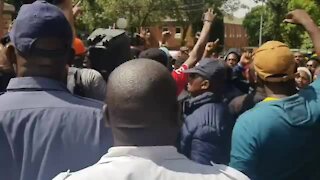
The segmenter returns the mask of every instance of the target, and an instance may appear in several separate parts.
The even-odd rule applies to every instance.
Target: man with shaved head
[[[136,60],[118,68],[111,76],[107,88],[107,95],[106,102],[108,106],[107,111],[107,116],[110,121],[110,124],[113,128],[113,132],[116,146],[122,146],[135,145],[146,146],[173,145],[175,142],[178,129],[177,118],[176,88],[175,83],[165,68],[160,68],[158,63],[149,63],[148,60],[140,59],[142,60]]]
[[[54,180],[86,180],[93,179],[98,180],[107,179],[128,180],[150,180],[155,179],[159,180],[188,179],[196,180],[201,179],[248,179],[245,175],[231,168],[224,165],[219,165],[209,166],[198,164],[189,160],[181,154],[179,154],[174,146],[179,129],[177,117],[176,87],[175,82],[165,67],[157,62],[144,59],[140,59],[127,62],[115,69],[109,78],[107,87],[106,110],[106,114],[109,124],[112,129],[114,140],[114,147],[109,149],[108,153],[102,157],[98,163],[90,167],[74,173],[63,173],[57,176]]]

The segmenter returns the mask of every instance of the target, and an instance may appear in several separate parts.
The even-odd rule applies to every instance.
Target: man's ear
[[[11,64],[17,64],[17,58],[15,50],[15,48],[12,44],[8,44],[5,48],[5,54],[8,60]]]
[[[105,120],[105,125],[108,127],[110,127],[110,120],[108,110],[107,104],[106,103],[103,107],[104,118]]]
[[[210,85],[210,84],[209,80],[204,80],[201,84],[201,88],[202,90],[206,90],[209,89]]]

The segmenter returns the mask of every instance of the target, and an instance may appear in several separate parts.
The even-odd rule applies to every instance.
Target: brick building
[[[224,17],[224,43],[225,49],[234,48],[240,48],[247,47],[248,45],[248,36],[245,29],[242,25],[243,19],[238,18],[229,16],[225,16],[227,17]]]
[[[170,31],[172,33],[172,37],[168,40],[168,45],[169,49],[179,49],[183,40],[182,37],[183,39],[184,28],[181,26],[176,24],[178,23],[173,19],[168,18],[164,20],[161,25],[149,27],[147,27],[150,31],[152,37],[150,38],[153,39],[152,44],[153,46],[157,46],[159,41],[161,41],[162,33],[162,32],[166,31]],[[192,47],[194,44],[194,39],[192,36],[192,28],[190,25],[185,32],[187,33],[185,38],[186,46]]]
[[[240,48],[248,46],[248,39],[247,34],[242,24],[243,19],[235,18],[237,17],[226,16],[224,19],[224,45],[225,49],[234,48]],[[170,30],[169,31],[173,34],[172,38],[168,40],[168,45],[170,49],[178,49],[181,44],[184,31],[183,27],[178,25],[174,19],[166,18],[162,23],[162,25],[150,27],[148,27],[151,33],[153,41],[153,46],[157,46],[158,41],[160,41],[162,32]],[[193,47],[194,43],[193,31],[190,25],[185,32],[187,33],[185,38],[186,46]]]

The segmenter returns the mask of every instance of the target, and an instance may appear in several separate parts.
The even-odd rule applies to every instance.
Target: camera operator
[[[95,99],[101,101],[105,101],[106,83],[101,74],[97,71],[93,69],[89,69],[88,64],[90,64],[87,58],[87,49],[81,39],[75,38],[73,45],[75,52],[75,57],[73,61],[69,62],[68,73],[67,86],[70,92],[76,95],[89,98]],[[87,59],[87,63],[84,63],[85,59]]]

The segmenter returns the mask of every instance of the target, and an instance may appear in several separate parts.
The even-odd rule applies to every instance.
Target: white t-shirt
[[[248,180],[249,178],[240,172],[230,167],[223,165],[214,164],[210,166],[198,164],[188,159],[183,155],[178,153],[175,147],[171,146],[154,146],[152,147],[116,147],[110,148],[107,154],[102,157],[100,161],[96,164],[87,168],[74,173],[66,172],[67,173],[62,173],[54,178],[54,180],[111,180],[188,180]]]

